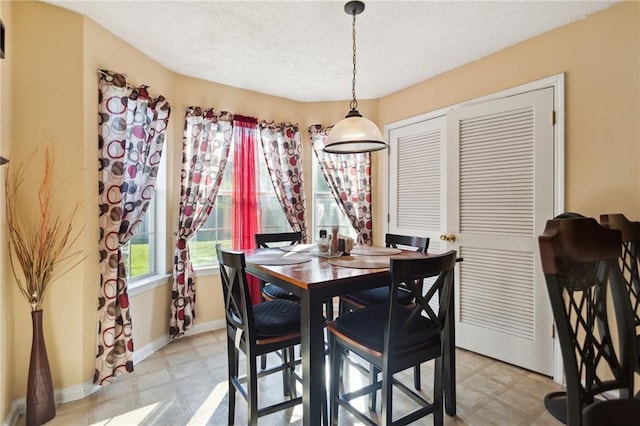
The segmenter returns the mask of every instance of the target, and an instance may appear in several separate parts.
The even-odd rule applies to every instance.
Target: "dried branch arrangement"
[[[25,191],[23,187],[25,171],[28,162],[19,166],[15,172],[10,163],[5,183],[7,232],[9,243],[9,254],[13,273],[21,292],[31,305],[33,311],[40,309],[46,292],[51,283],[72,269],[85,259],[80,250],[72,251],[72,247],[79,237],[84,227],[74,231],[79,205],[75,205],[71,213],[67,216],[51,218],[51,175],[53,163],[48,146],[44,158],[44,172],[38,192],[38,210],[33,224],[31,217],[23,212]]]

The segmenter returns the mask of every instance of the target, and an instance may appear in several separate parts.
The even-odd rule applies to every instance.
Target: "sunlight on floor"
[[[153,412],[159,405],[159,403],[155,403],[125,413],[105,420],[94,423],[90,426],[120,425],[126,425],[139,424]]]
[[[213,390],[191,418],[187,424],[188,425],[193,426],[206,424],[212,417],[218,407],[226,395],[228,387],[228,381],[223,381],[225,382],[218,383]]]
[[[290,416],[289,422],[290,424],[299,423],[302,419],[302,413],[303,415],[302,408],[303,408],[301,404],[297,405],[293,408],[291,418]]]
[[[368,377],[360,371],[348,361],[344,361],[344,367],[343,380],[344,391],[351,391],[362,388],[368,384]],[[357,409],[364,412],[368,410],[368,404],[369,396],[365,395],[351,401],[351,404]],[[369,364],[362,360],[358,359],[356,362],[366,365]],[[371,366],[367,366],[368,369]]]

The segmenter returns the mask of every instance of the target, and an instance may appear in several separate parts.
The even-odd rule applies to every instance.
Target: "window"
[[[314,155],[313,170],[313,236],[312,241],[319,237],[320,230],[326,230],[330,235],[332,226],[337,224],[339,228],[339,233],[356,239],[357,235],[348,218],[335,200],[327,183],[316,157]]]
[[[232,210],[233,166],[233,144],[232,144],[222,181],[214,206],[207,220],[194,237],[189,240],[189,246],[191,258],[194,267],[205,267],[217,265],[215,246],[218,242],[226,249],[232,249]],[[264,157],[261,143],[258,143],[257,163],[258,181],[258,199],[260,207],[258,213],[262,232],[290,232],[291,228],[286,218],[272,185]]]
[[[142,278],[150,275],[155,272],[155,215],[155,209],[156,201],[152,201],[146,214],[135,235],[122,247],[122,251],[127,277],[131,280]]]
[[[262,144],[258,143],[258,167],[259,177],[258,188],[259,194],[258,194],[260,209],[259,214],[260,218],[261,232],[270,233],[291,232],[292,230],[287,220],[281,205],[277,197],[272,184],[266,164],[263,151]]]
[[[135,235],[122,248],[122,252],[127,276],[130,282],[138,281],[159,274],[164,274],[165,268],[165,245],[166,233],[162,231],[166,226],[166,211],[161,207],[166,206],[166,152],[162,155],[156,183],[155,195]],[[165,140],[165,150],[168,144]]]

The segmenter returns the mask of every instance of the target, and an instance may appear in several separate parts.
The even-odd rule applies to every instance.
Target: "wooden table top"
[[[310,261],[291,265],[263,265],[251,263],[249,258],[253,255],[268,253],[287,253],[276,248],[245,250],[248,268],[254,268],[268,273],[292,284],[302,288],[331,285],[337,282],[347,282],[351,280],[360,279],[364,276],[377,277],[389,276],[389,268],[374,268],[348,267],[332,265],[327,258],[303,253],[296,254],[299,256],[304,254],[310,256]],[[411,251],[404,251],[400,254],[386,257],[388,258],[403,257],[423,257],[427,255]],[[352,256],[353,259],[359,258],[364,259],[370,256]],[[375,256],[376,260],[380,260],[383,256]]]

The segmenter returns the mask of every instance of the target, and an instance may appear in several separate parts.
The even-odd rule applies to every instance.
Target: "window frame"
[[[167,200],[167,147],[171,144],[165,139],[163,151],[160,162],[155,188],[154,197],[146,213],[146,219],[149,220],[149,227],[154,229],[148,233],[154,237],[149,239],[149,272],[145,274],[134,277],[128,277],[128,293],[131,296],[141,293],[151,288],[165,284],[171,274],[167,274]],[[127,244],[130,246],[132,239]]]
[[[318,202],[319,198],[333,201],[331,205],[336,211],[338,216],[342,218],[339,228],[339,233],[350,237],[357,240],[357,233],[353,228],[349,219],[335,199],[329,187],[320,165],[320,161],[315,153],[312,153],[313,157],[312,166],[313,179],[312,180],[312,228],[313,236],[312,241],[319,237],[320,230],[326,230],[329,235],[331,232],[331,226],[319,225],[318,220],[319,213]],[[318,184],[320,181],[325,182],[328,191],[319,191]]]

